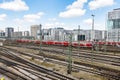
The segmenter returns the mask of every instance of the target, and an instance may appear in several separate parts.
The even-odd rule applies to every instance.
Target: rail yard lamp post
[[[96,16],[92,14],[91,17],[92,15],[92,41],[94,41],[94,35],[95,37],[94,28],[94,16]]]
[[[95,46],[94,39],[94,16],[96,16],[92,14],[91,17],[92,15],[92,30],[91,35],[92,47],[92,52],[93,54],[93,50]],[[93,56],[91,56],[91,61],[93,61]]]

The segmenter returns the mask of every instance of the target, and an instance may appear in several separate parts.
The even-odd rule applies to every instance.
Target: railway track
[[[107,55],[101,54],[99,54],[95,53],[97,54],[89,52],[81,51],[77,52],[79,51],[73,51],[73,53],[72,51],[73,57],[80,58],[86,60],[91,60],[92,59],[94,61],[103,63],[117,66],[120,66],[120,57],[118,56]],[[43,51],[53,52],[54,54],[67,55],[68,51],[69,50],[59,49],[61,48],[57,49],[58,48],[43,47],[42,50]],[[31,46],[32,47],[28,46],[23,46],[26,48],[37,50],[39,50],[39,47]]]
[[[30,67],[17,62],[12,60],[8,58],[1,58],[0,61],[3,63],[7,65],[7,66],[12,66],[13,69],[25,75],[23,76],[27,78],[25,79],[21,79],[24,80],[55,80],[55,78],[51,76],[46,76],[48,75],[34,70],[32,70],[34,69]],[[11,76],[5,75],[7,76],[11,78]],[[12,80],[17,80],[17,79],[13,79],[12,77]],[[29,73],[25,74],[27,70],[27,72]],[[19,74],[17,73],[16,73],[14,74]],[[37,76],[38,78],[39,79],[36,78]],[[12,64],[17,64],[15,65]],[[3,61],[1,61],[1,60],[2,60]],[[10,65],[8,65],[8,64],[9,64]],[[3,73],[2,72],[2,74],[3,74]],[[32,74],[31,75],[31,73],[32,73]],[[18,75],[18,77],[19,77],[19,76]],[[36,76],[36,77],[35,78],[35,76]],[[48,77],[50,78],[47,78]],[[18,79],[18,80],[19,80],[20,79]]]
[[[8,77],[12,80],[20,80],[18,79],[23,80],[29,80],[27,79],[31,80],[35,80],[34,79],[30,79],[27,77],[23,75],[20,75],[18,72],[20,71],[17,72],[16,73],[14,68],[14,71],[12,68],[17,65],[19,64],[14,62],[16,61],[11,61],[10,59],[6,59],[6,56],[5,58],[2,54],[1,56],[2,53],[0,51],[0,63],[3,63],[0,68],[1,68],[1,69],[0,73],[3,74]],[[23,72],[22,74],[24,74]],[[20,72],[20,73],[21,73],[22,72]]]
[[[7,76],[8,77],[13,80],[26,80],[28,79],[15,73],[10,71],[10,70],[7,69],[3,67],[0,67],[0,73]]]
[[[94,73],[94,74],[98,74],[98,75],[105,76],[112,78],[113,80],[119,80],[120,77],[119,77],[119,74],[117,75],[115,74],[116,72],[119,73],[119,71],[114,71],[114,70],[109,71],[111,69],[103,68],[103,67],[93,66],[93,65],[81,64],[85,66],[94,67],[95,68],[95,67],[98,68],[98,69],[91,69],[92,68],[80,67],[80,66],[75,66],[75,65],[73,65],[74,67],[72,68],[79,69],[79,70],[82,70],[87,72]],[[29,56],[37,58],[37,59],[42,59],[42,57],[41,57],[40,56],[38,57],[38,55],[35,55],[35,54],[34,55],[26,54],[26,53],[20,52],[21,53],[25,55],[28,55]],[[61,63],[55,60],[53,60],[49,58],[46,58],[47,61],[51,61],[51,62],[59,63],[60,64]],[[68,64],[63,62],[61,64],[63,65],[67,65]],[[109,72],[113,72],[113,74],[112,73],[109,73]],[[106,72],[106,71],[109,71],[109,72]],[[18,50],[17,52],[19,52]],[[101,69],[100,71],[99,69]],[[105,70],[105,72],[103,70]],[[15,50],[14,50],[15,51]],[[56,62],[55,61],[56,61]],[[64,64],[63,63],[64,63]]]
[[[29,68],[38,72],[38,73],[36,73],[34,71],[34,75],[38,75],[39,71],[40,72],[44,73],[46,75],[44,76],[51,79],[49,80],[54,80],[58,79],[63,80],[74,80],[74,78],[64,75],[63,75],[59,73],[48,69],[35,64],[25,59],[24,59],[15,53],[10,50],[4,48],[4,50],[3,48],[1,52],[0,50],[0,55],[4,56],[5,57],[15,61],[16,63],[17,61],[17,65],[19,63],[27,66],[27,68],[24,70],[31,71],[27,69],[28,68]],[[45,78],[44,80],[46,80]]]
[[[0,58],[0,62],[4,63],[5,65],[10,66],[13,68],[14,71],[16,70],[17,71],[19,72],[22,73],[22,76],[24,74],[24,77],[28,77],[24,79],[20,79],[20,80],[39,80],[40,79],[40,80],[46,80],[46,79],[50,80],[49,78],[45,78],[45,77],[41,76],[40,75],[38,76],[38,75],[34,75],[40,78],[38,79],[34,77],[32,78],[31,76],[34,76],[30,74],[31,73],[33,74],[33,72],[30,71],[32,68],[28,66],[24,65],[18,62],[5,57],[4,58]],[[7,76],[10,77],[12,80],[19,80],[19,79],[16,78],[16,79],[15,78],[13,79],[13,78],[11,78],[11,75],[6,75],[7,74],[1,73]],[[25,70],[25,68],[30,69],[30,70]],[[14,75],[19,74],[14,72]],[[26,73],[26,71],[30,73],[25,74]],[[9,70],[10,72],[12,72]],[[4,70],[4,69],[1,69]],[[8,57],[8,56],[7,56]],[[6,68],[7,68],[7,67]],[[22,68],[21,68],[22,67]],[[23,70],[24,70],[24,71]],[[25,73],[24,72],[25,72]],[[18,77],[19,77],[19,76]]]

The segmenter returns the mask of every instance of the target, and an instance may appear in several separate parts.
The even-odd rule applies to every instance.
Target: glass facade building
[[[112,10],[114,11],[108,12],[108,13],[107,28],[108,26],[108,41],[119,42],[120,42],[120,38],[119,40],[120,36],[119,33],[120,35],[120,8],[118,8],[116,9]]]
[[[108,12],[108,29],[120,29],[120,8],[116,9],[112,10],[114,11]]]

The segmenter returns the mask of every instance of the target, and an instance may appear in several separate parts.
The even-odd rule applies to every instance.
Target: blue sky
[[[107,15],[108,12],[111,11],[116,8],[120,8],[119,4],[120,2],[120,0],[0,0],[0,30],[4,30],[5,27],[14,27],[17,32],[19,26],[19,30],[23,31],[28,30],[30,31],[30,26],[36,24],[42,24],[42,28],[48,28],[63,27],[63,28],[72,30],[73,29],[77,29],[79,24],[81,29],[91,29],[91,25],[92,19],[91,13],[95,15],[95,29],[101,30],[105,30]]]

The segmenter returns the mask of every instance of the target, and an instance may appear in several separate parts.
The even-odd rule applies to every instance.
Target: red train
[[[43,44],[50,45],[54,45],[65,46],[69,46],[69,42],[67,41],[42,41],[42,45]],[[78,47],[79,44],[80,47],[92,47],[92,46],[91,42],[88,42],[84,43],[86,42],[81,42],[78,44],[78,42],[72,42],[72,46],[77,47]],[[16,40],[16,42],[23,43],[29,43],[40,44],[41,42],[38,40]]]
[[[50,45],[54,45],[65,46],[69,46],[69,42],[67,41],[42,41],[42,45],[43,44]],[[78,47],[78,45],[81,47],[86,47],[91,48],[92,47],[92,42],[82,41],[79,42],[81,43],[76,42],[72,42],[72,46],[77,47]],[[40,44],[41,42],[38,40],[16,40],[16,42],[23,43],[29,43]],[[120,45],[120,42],[94,42],[93,44],[97,44],[102,45],[106,44],[107,45],[116,45],[116,44]]]

